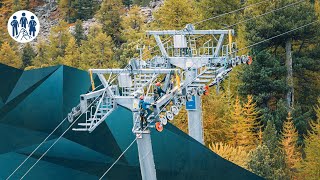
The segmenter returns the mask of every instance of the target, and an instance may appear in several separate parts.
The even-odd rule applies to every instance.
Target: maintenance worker
[[[147,122],[148,124],[147,120],[149,116],[150,116],[153,111],[149,109],[151,108],[147,107],[153,104],[144,101],[144,96],[142,95],[141,94],[139,103],[140,113],[140,126],[142,131],[143,129],[143,125],[145,121],[147,127]],[[147,110],[147,115],[145,115],[145,114]]]
[[[156,97],[157,96],[159,98],[160,98],[165,94],[167,93],[161,88],[161,84],[162,83],[158,82],[156,84],[156,91],[154,91]],[[156,99],[155,100],[156,102]]]

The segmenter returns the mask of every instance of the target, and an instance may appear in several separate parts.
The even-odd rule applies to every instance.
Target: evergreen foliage
[[[95,12],[98,8],[98,4],[96,0],[60,0],[59,3],[59,7],[65,20],[70,23],[72,23],[76,21],[78,19],[85,20],[89,19],[93,17]]]
[[[123,10],[122,9],[123,5],[121,0],[104,0],[101,5],[101,7],[96,16],[97,16],[98,20],[102,23],[102,29],[104,33],[111,37],[116,47],[121,47],[119,46],[123,43],[123,39],[121,37],[122,28],[121,23],[121,15]]]
[[[84,40],[86,40],[87,37],[86,36],[84,33],[84,28],[83,30],[82,22],[81,20],[77,20],[75,24],[75,28],[74,37],[76,40],[77,45],[79,46],[81,45],[81,41]]]
[[[276,160],[277,162],[276,157],[271,156],[272,154],[269,149],[266,145],[259,145],[255,150],[251,152],[249,156],[248,169],[254,173],[266,179],[271,179],[269,180],[278,179],[289,179],[286,175],[283,169],[279,169],[275,167],[277,166]]]
[[[49,51],[49,56],[52,62],[52,64],[57,64],[62,63],[57,60],[60,59],[65,56],[65,49],[69,41],[70,37],[72,37],[70,33],[68,31],[68,24],[64,21],[60,21],[59,24],[51,29],[50,38],[49,36],[50,42],[50,48],[48,49]]]
[[[37,54],[35,58],[34,58],[32,63],[35,68],[38,67],[43,67],[50,66],[52,62],[49,58],[49,53],[48,51],[49,47],[45,41],[44,40],[40,40],[36,47],[37,50]]]
[[[36,54],[30,44],[27,44],[23,49],[22,54],[22,58],[21,56],[22,61],[23,65],[22,63],[22,68],[25,68],[32,65],[32,60],[36,55]]]
[[[154,15],[155,17],[155,21],[153,24],[154,27],[158,29],[180,29],[185,28],[186,24],[191,23],[197,20],[198,17],[196,11],[194,1],[184,0],[167,0],[163,3],[165,4],[159,8]]]

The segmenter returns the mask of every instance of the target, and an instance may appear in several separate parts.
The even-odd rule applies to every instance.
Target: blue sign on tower
[[[189,110],[197,110],[196,107],[196,101],[195,96],[192,96],[192,100],[190,101],[186,101],[186,109]]]

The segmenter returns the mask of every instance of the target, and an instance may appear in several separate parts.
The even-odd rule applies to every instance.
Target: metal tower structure
[[[201,143],[204,144],[202,116],[201,96],[207,94],[211,86],[218,85],[224,79],[234,66],[244,63],[251,64],[252,60],[248,55],[236,56],[237,46],[232,40],[234,30],[195,30],[193,25],[189,24],[182,30],[147,31],[147,34],[154,37],[161,53],[161,55],[145,61],[141,59],[132,59],[126,68],[122,69],[89,69],[93,87],[94,90],[94,85],[92,75],[96,73],[102,84],[102,88],[80,96],[80,104],[71,111],[68,115],[68,120],[71,122],[82,113],[86,114],[85,122],[78,123],[78,127],[72,129],[75,131],[81,131],[92,132],[119,106],[126,107],[132,111],[133,119],[133,125],[132,132],[136,135],[142,179],[145,180],[156,180],[156,170],[153,157],[150,128],[155,128],[161,132],[168,121],[174,120],[174,116],[178,114],[182,106],[186,107],[188,115],[188,123],[189,135]],[[148,125],[141,127],[140,118],[142,109],[139,106],[139,96],[144,95],[144,101],[149,102],[153,108],[153,112],[147,120]],[[162,89],[166,92],[163,96],[156,98],[154,92],[155,88],[155,82],[160,80],[163,84]],[[169,41],[164,42],[161,38],[169,38]],[[89,104],[94,104],[90,107],[89,108]]]

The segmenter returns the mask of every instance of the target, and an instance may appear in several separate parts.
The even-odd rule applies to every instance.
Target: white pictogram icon
[[[23,10],[14,13],[10,18],[7,25],[8,32],[12,38],[18,42],[22,43],[26,43],[31,41],[36,38],[40,30],[40,24],[38,19],[36,15],[29,11]]]

